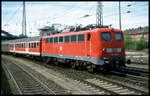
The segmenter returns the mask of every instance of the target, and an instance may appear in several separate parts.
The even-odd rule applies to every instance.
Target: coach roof
[[[19,39],[13,40],[2,41],[2,45],[3,44],[11,43],[22,42],[35,41],[37,41],[41,39],[41,37],[39,36],[35,37],[32,37]]]

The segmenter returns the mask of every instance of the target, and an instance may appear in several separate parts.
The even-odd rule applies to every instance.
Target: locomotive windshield
[[[106,32],[102,32],[101,35],[102,40],[108,40],[106,41],[111,40],[112,40],[112,38],[111,33]]]
[[[122,34],[120,33],[115,33],[115,40],[121,41],[122,39]]]

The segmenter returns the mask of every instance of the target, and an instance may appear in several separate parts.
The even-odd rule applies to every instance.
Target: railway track
[[[130,78],[124,78],[117,76],[113,76],[114,77],[116,78],[109,78],[113,75],[105,76],[104,76],[97,74],[92,74],[84,71],[74,70],[74,69],[55,66],[55,63],[54,66],[52,62],[51,61],[52,65],[48,65],[44,64],[42,62],[40,62],[35,61],[37,65],[38,64],[40,65],[42,64],[41,63],[43,64],[41,65],[46,67],[54,70],[61,73],[66,76],[73,79],[74,81],[72,82],[76,82],[78,84],[83,86],[88,89],[93,90],[93,92],[100,94],[117,94],[115,95],[124,94],[143,94],[141,95],[149,94],[147,89],[148,87],[144,89],[138,86],[138,87],[129,86],[130,83],[126,85],[125,83],[124,85],[124,80]],[[136,79],[135,81],[137,81]],[[121,82],[118,82],[119,81]]]
[[[147,73],[148,75],[149,71],[148,69],[133,67],[127,67],[123,69],[136,72],[143,73]]]
[[[7,65],[5,60],[5,63],[3,59],[3,64],[2,64],[7,70],[9,74],[13,80],[20,94],[25,94],[29,95],[38,94],[47,94],[56,95],[54,91],[53,91],[46,85],[33,75],[22,67],[14,63],[8,62],[7,61]]]
[[[111,95],[126,95],[124,94],[128,95],[126,94],[130,95],[129,94],[133,95],[137,94],[136,95],[148,94],[148,93],[147,91],[136,88],[130,86],[126,86],[122,84],[110,81],[105,79],[99,78],[100,79],[94,78],[90,79],[80,80],[76,80],[73,82],[77,82],[79,84],[85,85],[87,87],[95,91],[95,92],[99,92],[100,94]]]
[[[133,67],[133,71],[132,68],[128,67],[124,67],[126,68],[118,69],[114,70],[110,72],[110,73],[114,75],[118,78],[120,78],[120,79],[134,84],[134,83],[139,86],[145,88],[149,88],[149,75],[148,70],[143,70],[142,68],[142,71],[139,67],[138,69]]]
[[[115,82],[112,81],[107,79],[97,77],[95,78],[97,79],[91,77],[95,77],[96,76],[90,76],[88,77],[92,78],[92,79],[82,77],[81,75],[81,77],[78,75],[77,76],[73,75],[73,73],[71,72],[62,72],[66,75],[70,75],[67,73],[72,73],[72,75],[74,76],[68,76],[70,77],[76,80],[73,82],[77,82],[81,84],[83,83],[84,85],[90,87],[88,88],[95,90],[93,91],[98,92],[102,94],[106,94],[110,95],[111,94],[115,95],[126,94],[148,94],[148,91],[146,91],[142,89],[126,85],[123,84],[125,83],[117,83],[117,81]],[[83,71],[79,71],[82,73],[79,73],[76,71],[78,70],[74,70],[73,72],[77,72],[77,73],[74,74],[83,74],[85,74],[81,72]],[[48,66],[50,65],[45,65]],[[93,75],[92,73],[91,75]],[[80,77],[77,77],[78,76]]]

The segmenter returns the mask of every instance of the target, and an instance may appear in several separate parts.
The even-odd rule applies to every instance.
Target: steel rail
[[[130,67],[125,67],[127,68],[123,68],[128,70],[139,71],[145,73],[149,73],[149,70],[147,69],[142,68]]]
[[[139,76],[135,76],[130,74],[126,74],[121,72],[111,71],[113,73],[121,74],[134,77],[136,78],[145,79],[143,80],[148,80],[148,78],[143,77]]]
[[[22,95],[21,89],[19,87],[16,81],[11,73],[8,68],[7,65],[3,64],[9,73],[9,74],[11,77],[17,88],[20,94]]]
[[[28,74],[32,77],[38,82],[42,85],[47,89],[48,89],[49,92],[55,95],[57,94],[53,91],[46,85],[33,75],[26,70],[22,67],[21,66],[16,64],[17,63],[12,62],[16,65]]]
[[[131,70],[131,69],[126,69],[125,67],[124,69],[119,69],[119,70],[118,69],[115,69],[114,71],[119,71],[119,72],[121,71],[121,72],[125,72],[126,74],[129,73],[130,74],[131,73],[131,74],[133,73],[133,74],[137,75],[137,76],[142,75],[143,77],[148,77],[150,75],[144,72],[139,72],[138,70]],[[144,76],[143,75],[144,75]]]
[[[146,84],[146,86],[145,84],[146,83],[144,83],[141,81],[133,80],[128,78],[124,78],[116,76],[114,76],[121,79],[130,81],[131,82],[143,84],[147,87],[148,89],[149,85]]]
[[[100,79],[105,80],[108,82],[110,82],[116,84],[120,86],[120,85],[126,88],[131,88],[129,89],[135,90],[142,93],[147,94],[149,94],[149,91],[148,91],[134,87],[127,85],[123,85],[123,83],[115,82],[111,80],[104,78],[100,77]]]

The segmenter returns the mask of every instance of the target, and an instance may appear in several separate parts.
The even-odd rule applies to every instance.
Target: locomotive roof
[[[95,31],[94,30],[96,31],[98,29],[92,29],[90,30],[86,30],[82,31],[84,30],[80,31],[75,32],[77,31],[75,31],[67,32],[54,34],[54,35],[43,36],[43,38],[45,38],[53,36],[60,36],[67,35],[80,34],[88,32],[91,32],[91,30]]]
[[[37,41],[41,39],[41,37],[39,36],[35,37],[31,37],[19,39],[11,40],[2,41],[2,44],[13,43],[19,42],[30,41]]]
[[[123,32],[119,29],[109,28],[98,28],[89,30],[76,31],[78,32],[74,31],[62,33],[58,33],[53,35],[44,36],[41,38],[44,38],[56,36],[60,36],[69,35],[78,34],[82,34],[88,32],[96,32],[97,30],[101,30],[101,32],[108,32],[112,31],[117,32]]]

